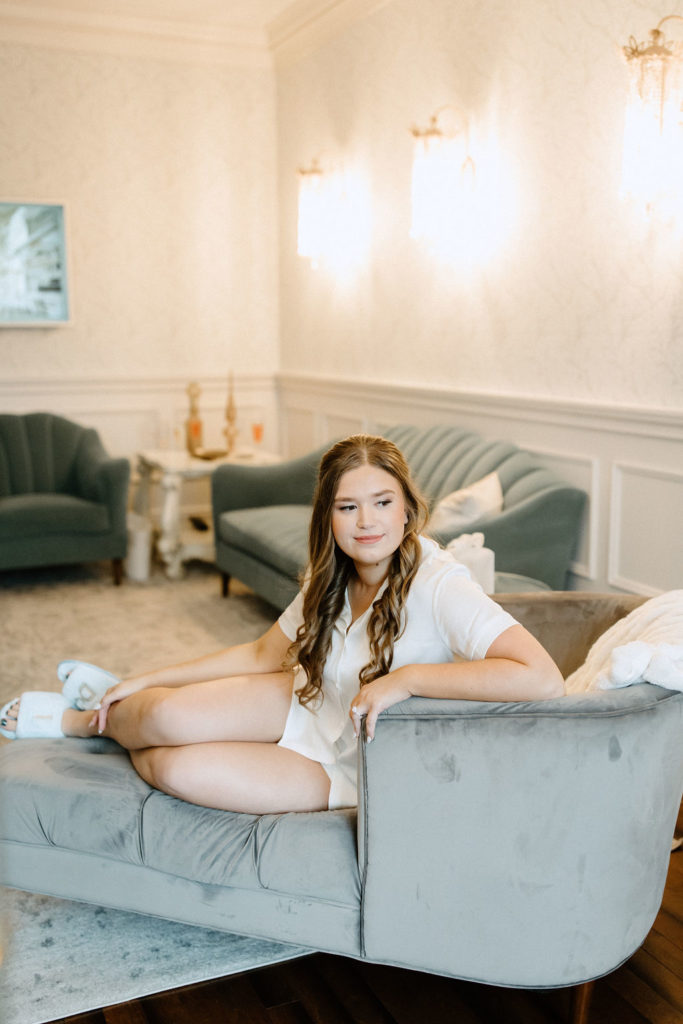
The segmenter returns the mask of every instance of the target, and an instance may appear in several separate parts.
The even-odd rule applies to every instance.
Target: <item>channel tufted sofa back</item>
[[[555,474],[541,466],[532,455],[509,442],[487,440],[472,432],[450,426],[439,426],[424,428],[403,425],[386,429],[383,434],[401,449],[407,460],[416,481],[432,505],[451,492],[469,485],[496,471],[500,479],[506,506],[510,506],[539,491],[556,488],[559,481]]]
[[[20,416],[5,414],[0,415],[0,497],[29,493],[74,493],[77,489],[77,468],[80,455],[97,436],[95,431],[61,417],[46,413],[38,412]]]

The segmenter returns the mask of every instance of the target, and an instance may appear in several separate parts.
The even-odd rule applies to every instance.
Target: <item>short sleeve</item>
[[[434,620],[444,641],[454,654],[468,660],[479,660],[484,658],[490,646],[506,629],[518,624],[514,618],[487,595],[478,584],[456,572],[446,572],[434,592],[433,603]]]
[[[303,593],[300,591],[294,600],[282,613],[278,619],[278,624],[285,635],[290,641],[294,641],[299,627],[303,622]]]

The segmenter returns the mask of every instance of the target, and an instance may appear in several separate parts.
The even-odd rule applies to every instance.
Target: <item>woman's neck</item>
[[[371,565],[366,565],[354,563],[355,572],[351,577],[351,581],[355,580],[359,589],[368,591],[375,587],[375,592],[378,590],[388,575],[388,566],[383,562]]]
[[[386,578],[386,571],[379,571],[379,567],[370,567],[364,566],[361,573],[356,568],[356,573],[350,577],[348,588],[349,602],[351,609],[351,622],[355,622],[371,605]],[[372,568],[378,568],[376,572],[372,573]]]

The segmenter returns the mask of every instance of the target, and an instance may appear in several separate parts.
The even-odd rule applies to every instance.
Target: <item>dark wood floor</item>
[[[554,1024],[567,1020],[570,999],[566,989],[543,992],[494,988],[317,953],[297,961],[165,993],[63,1020],[60,1024],[490,1024]],[[683,1024],[683,850],[672,854],[663,904],[656,921],[642,948],[622,968],[596,983],[588,1024]],[[679,818],[679,833],[683,832],[683,812]]]

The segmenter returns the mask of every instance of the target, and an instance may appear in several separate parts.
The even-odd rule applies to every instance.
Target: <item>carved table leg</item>
[[[134,501],[134,511],[140,515],[145,517],[149,517],[150,499],[150,493],[152,473],[152,467],[142,458],[138,458],[138,468],[139,481]]]
[[[161,533],[157,545],[157,549],[166,569],[167,576],[172,579],[180,579],[183,574],[179,515],[180,509],[180,496],[181,478],[177,473],[169,472],[164,472],[161,479],[163,502],[161,513]]]

